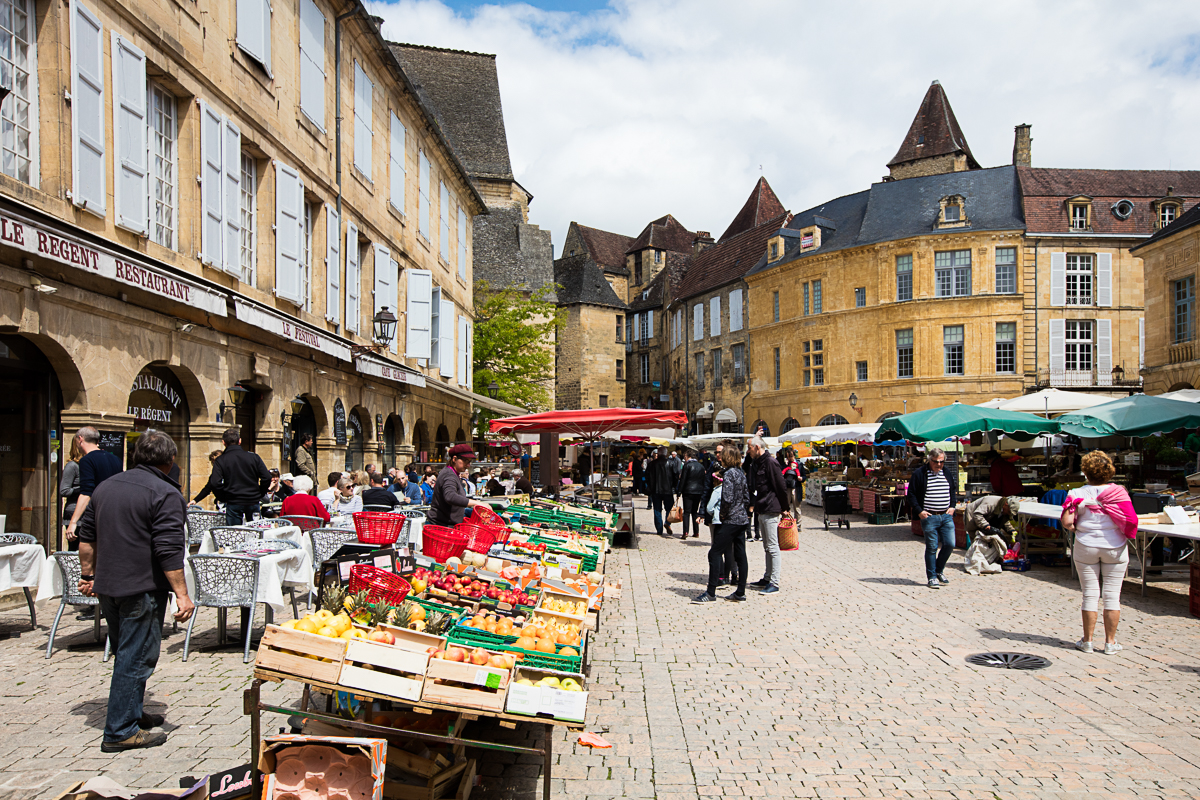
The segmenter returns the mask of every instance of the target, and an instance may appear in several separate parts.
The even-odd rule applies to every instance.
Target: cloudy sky
[[[570,220],[634,236],[651,219],[670,212],[690,229],[721,234],[762,173],[792,212],[865,188],[883,176],[932,79],[941,80],[976,158],[986,167],[1010,163],[1014,124],[1032,123],[1034,166],[1128,169],[1200,168],[1200,2],[960,2],[956,3],[661,0],[470,2],[463,0],[375,0],[370,6],[385,19],[384,33],[391,40],[496,54],[514,174],[535,195],[530,221],[552,230],[558,256]]]

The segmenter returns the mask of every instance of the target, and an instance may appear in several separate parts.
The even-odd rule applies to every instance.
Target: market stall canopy
[[[904,439],[920,442],[938,442],[954,437],[965,438],[976,432],[1016,435],[1020,438],[1031,438],[1037,434],[1059,432],[1058,422],[1025,413],[963,404],[957,401],[951,405],[889,418],[881,423],[875,435],[876,444],[893,439]]]
[[[1200,403],[1200,390],[1192,389],[1184,389],[1162,394],[1157,396],[1163,399],[1168,399],[1196,403]]]
[[[688,420],[685,412],[669,410],[612,408],[605,409],[567,410],[546,412],[491,420],[489,424],[489,432],[507,434],[538,433],[555,433],[575,436],[590,440],[598,439],[614,433],[632,436],[640,435],[647,439],[652,436],[665,438],[674,436],[674,429],[686,425]]]
[[[786,443],[817,442],[845,443],[850,442],[873,442],[881,423],[864,423],[855,425],[811,426],[792,429],[779,435],[779,440]]]
[[[1064,391],[1056,388],[1050,388],[1004,401],[993,408],[1037,414],[1044,414],[1048,411],[1052,415],[1071,413],[1110,402],[1114,399],[1113,397],[1077,392]]]
[[[714,414],[714,409],[706,405],[698,409],[695,414],[695,418],[699,419],[712,417]]]
[[[993,398],[993,399],[984,403],[977,404],[977,406],[983,408],[996,409],[1001,407],[1005,403],[1009,401],[1003,398]]]
[[[1110,435],[1142,437],[1171,432],[1179,429],[1200,427],[1200,406],[1194,403],[1141,394],[1136,394],[1092,407],[1078,413],[1065,415],[1058,419],[1062,432],[1085,438],[1097,438]]]
[[[724,408],[715,415],[714,421],[718,423],[732,423],[737,421],[737,416],[736,412],[729,408]]]

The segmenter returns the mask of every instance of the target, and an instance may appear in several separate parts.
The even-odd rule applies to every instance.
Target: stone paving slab
[[[803,519],[800,550],[783,554],[783,592],[742,603],[689,604],[706,579],[707,531],[687,542],[642,534],[635,549],[614,549],[607,568],[625,582],[620,599],[607,603],[601,630],[594,640],[588,728],[605,736],[614,748],[595,752],[554,730],[554,798],[876,797],[1021,800],[1025,798],[1192,798],[1200,796],[1200,621],[1189,616],[1185,584],[1153,584],[1144,599],[1131,579],[1125,584],[1120,656],[1084,655],[1071,647],[1079,635],[1079,589],[1064,567],[973,578],[963,573],[961,553],[950,560],[950,586],[931,591],[924,584],[921,542],[904,525],[868,526],[856,515],[851,530],[824,531],[814,508]],[[241,715],[241,693],[252,671],[236,650],[197,653],[181,663],[182,632],[168,637],[150,695],[150,710],[167,709],[171,739],[160,749],[109,756],[98,751],[109,673],[97,650],[67,651],[67,645],[90,641],[91,625],[66,616],[52,660],[43,659],[47,630],[29,631],[28,619],[16,611],[0,614],[0,671],[0,798],[52,798],[73,780],[102,772],[136,788],[177,785],[178,777],[227,768],[246,759],[249,748],[248,720]],[[539,757],[480,753],[480,800],[541,797]],[[971,667],[963,658],[984,650],[1015,650],[1045,656],[1053,662],[1045,671],[1021,672]],[[525,744],[542,741],[543,726],[523,724],[513,731],[480,721],[466,734]],[[263,698],[286,707],[297,702],[295,685],[265,685]],[[215,641],[215,616],[209,609],[197,625],[199,647]],[[762,546],[748,543],[752,580],[762,575]],[[283,719],[264,715],[264,733],[281,728]],[[638,522],[650,529],[649,512],[639,507]]]

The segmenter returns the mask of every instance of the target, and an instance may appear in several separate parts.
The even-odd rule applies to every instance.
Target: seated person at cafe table
[[[372,472],[370,476],[370,488],[364,490],[361,495],[364,506],[371,505],[387,506],[392,509],[400,503],[395,494],[385,488],[386,476],[378,472]]]
[[[312,494],[313,480],[306,475],[301,475],[293,478],[295,492],[284,499],[281,508],[281,516],[303,516],[318,517],[328,524],[330,520],[330,515],[323,502]]]

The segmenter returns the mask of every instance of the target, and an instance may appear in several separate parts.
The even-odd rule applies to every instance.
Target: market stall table
[[[0,592],[4,592],[17,588],[22,588],[28,606],[32,627],[37,628],[34,600],[30,591],[31,587],[40,586],[45,566],[49,560],[40,544],[11,544],[0,546]]]
[[[1129,543],[1138,559],[1141,572],[1141,595],[1146,596],[1147,571],[1145,562],[1153,542],[1160,536],[1166,536],[1172,538],[1181,538],[1193,541],[1200,541],[1200,524],[1139,524],[1139,536]]]
[[[1062,506],[1032,501],[1022,501],[1019,506],[1018,517],[1034,517],[1059,521],[1063,510]],[[1073,538],[1069,532],[1060,528],[1062,532],[1062,539],[1054,539],[1038,540],[1042,542],[1049,543],[1062,542],[1064,553],[1070,550]],[[1022,544],[1021,553],[1022,557],[1028,555],[1028,543],[1029,539],[1022,524],[1021,533]],[[1075,571],[1073,559],[1070,564],[1070,574],[1074,577]]]

